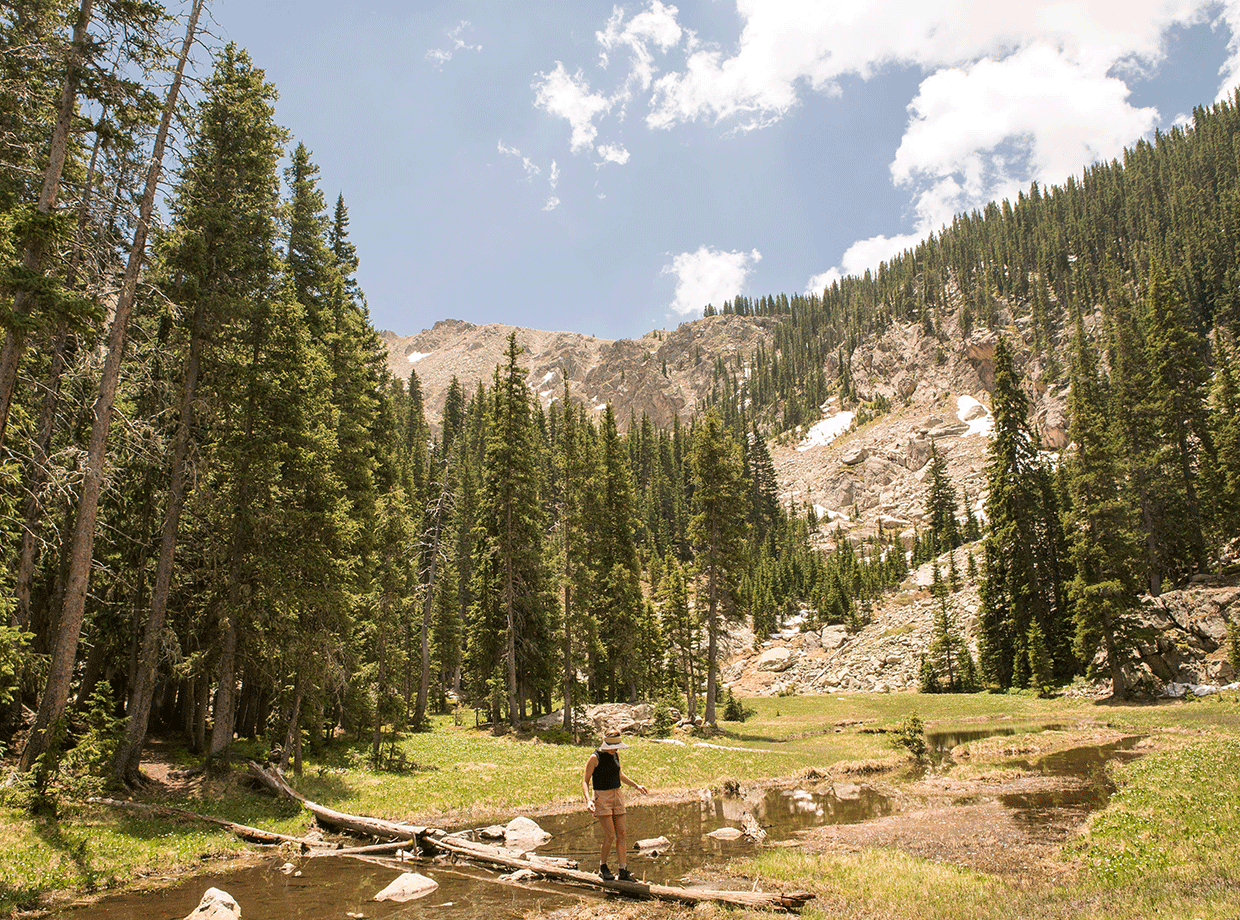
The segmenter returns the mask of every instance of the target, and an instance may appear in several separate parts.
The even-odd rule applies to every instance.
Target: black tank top
[[[596,750],[595,754],[598,760],[597,765],[592,775],[592,783],[595,791],[617,789],[621,787],[619,758],[617,753],[612,751]]]

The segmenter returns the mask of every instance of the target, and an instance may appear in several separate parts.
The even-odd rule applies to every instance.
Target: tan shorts
[[[609,790],[595,790],[594,801],[595,805],[594,812],[595,816],[624,815],[626,811],[622,790],[618,788]]]

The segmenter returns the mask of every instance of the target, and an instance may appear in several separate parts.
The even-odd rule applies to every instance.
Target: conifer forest
[[[277,89],[243,47],[203,44],[199,0],[178,19],[153,0],[15,0],[0,17],[0,648],[0,745],[19,756],[21,772],[51,776],[88,712],[116,719],[118,744],[99,769],[117,783],[134,783],[147,738],[175,735],[213,767],[226,766],[237,738],[265,739],[297,767],[304,748],[364,738],[378,763],[392,737],[425,727],[429,713],[457,709],[501,727],[527,720],[584,703],[673,699],[710,724],[720,717],[719,638],[735,622],[765,636],[798,612],[814,624],[861,625],[872,602],[941,551],[979,540],[980,630],[976,659],[948,635],[924,682],[928,690],[1060,686],[1099,661],[1120,696],[1138,599],[1218,568],[1221,550],[1240,535],[1240,97],[1194,111],[1192,121],[1065,181],[965,215],[881,267],[813,294],[736,297],[717,312],[778,317],[775,335],[740,367],[720,360],[704,411],[667,427],[590,408],[567,389],[546,408],[529,388],[517,336],[488,382],[453,381],[440,424],[427,422],[418,374],[394,380],[359,286],[346,199],[325,200],[312,152],[274,118]],[[976,519],[932,460],[926,528],[911,545],[889,532],[857,546],[830,536],[807,508],[782,503],[766,439],[816,422],[828,397],[875,415],[889,409],[850,376],[851,354],[892,324],[915,324],[953,350],[947,330],[998,332],[984,519]],[[1029,329],[1044,381],[1070,390],[1070,447],[1046,452],[1031,422],[1016,322]]]

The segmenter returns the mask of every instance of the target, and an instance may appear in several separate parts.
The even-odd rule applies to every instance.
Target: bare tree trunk
[[[372,763],[377,769],[380,763],[383,721],[381,711],[382,707],[381,703],[384,683],[387,679],[386,668],[386,636],[381,632],[379,636],[376,682],[376,690],[373,733],[372,738]]]
[[[169,88],[152,155],[134,237],[117,302],[90,437],[87,462],[73,538],[69,578],[46,685],[35,722],[19,763],[21,771],[29,771],[37,758],[49,749],[53,725],[63,716],[83,618],[93,552],[97,510],[103,483],[108,429],[118,389],[129,316],[134,303],[167,138],[197,26],[198,16],[205,0],[196,0],[187,25],[186,34],[172,83]],[[88,14],[90,0],[84,0],[83,6]],[[7,398],[2,409],[7,414]],[[0,376],[0,392],[4,382]]]
[[[304,692],[302,678],[299,670],[296,678],[292,710],[281,754],[279,767],[281,771],[287,770],[289,762],[295,743],[299,743],[300,731],[299,725],[300,717],[300,711]],[[295,771],[300,775],[301,770],[299,766]]]
[[[430,522],[429,535],[429,556],[420,630],[421,674],[413,724],[415,728],[425,724],[429,691],[430,669],[430,655],[429,632],[434,600],[444,516],[451,498],[450,493],[449,466],[446,462],[443,470],[440,495],[429,511]]]
[[[574,727],[573,711],[574,703],[573,697],[572,662],[571,596],[570,571],[566,561],[564,592],[564,628],[562,652],[563,656],[563,714],[562,727],[567,732],[572,732]]]
[[[68,322],[62,322],[54,338],[50,364],[26,478],[27,499],[15,586],[16,604],[13,615],[16,624],[26,628],[29,624],[33,577],[43,514],[41,492],[47,482],[50,445],[54,431],[62,378],[66,362],[64,355],[69,333]],[[98,158],[104,134],[97,130],[84,192],[79,207],[77,228],[66,284],[71,287],[76,282],[97,172]]]
[[[716,725],[715,705],[716,685],[717,681],[716,668],[718,629],[718,581],[713,566],[708,578],[708,590],[709,594],[707,624],[708,643],[707,656],[707,685],[704,718],[706,723],[712,726]]]
[[[61,96],[59,109],[50,144],[49,156],[36,209],[40,215],[51,214],[58,197],[82,72],[81,65],[89,39],[88,30],[92,15],[93,0],[83,0],[74,27],[72,43],[66,59],[66,74]],[[25,320],[33,311],[35,306],[33,294],[23,286],[18,289],[12,303],[13,320],[0,353],[0,446],[4,442],[8,418],[16,386],[19,367],[25,343]],[[41,273],[47,246],[46,238],[40,227],[27,243],[23,253],[22,268],[33,274]]]
[[[227,600],[227,609],[221,613],[220,622],[222,637],[220,659],[218,667],[218,682],[214,706],[211,738],[208,750],[208,762],[214,769],[232,743],[234,735],[237,703],[236,682],[236,655],[238,640],[237,615],[240,605],[239,561],[235,557]],[[234,551],[234,557],[239,556],[239,549]]]
[[[188,492],[185,475],[192,432],[195,400],[205,322],[203,307],[200,300],[195,306],[190,349],[185,373],[178,426],[174,446],[168,499],[150,607],[143,632],[132,691],[129,702],[125,737],[118,746],[111,765],[111,774],[114,781],[132,785],[138,778],[141,750],[146,738],[157,672],[161,657],[160,650],[171,586],[175,551],[180,519]]]

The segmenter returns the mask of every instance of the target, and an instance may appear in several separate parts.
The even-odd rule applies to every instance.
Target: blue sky
[[[732,297],[818,290],[833,277],[874,266],[965,210],[1038,182],[1054,184],[1230,91],[1240,79],[1240,1],[1128,0],[1124,3],[1065,0],[833,3],[822,0],[688,0],[682,3],[531,0],[214,0],[214,39],[242,44],[280,90],[277,119],[311,149],[329,205],[343,192],[362,264],[359,275],[376,326],[411,335],[445,317],[627,339],[701,315],[702,306]]]

